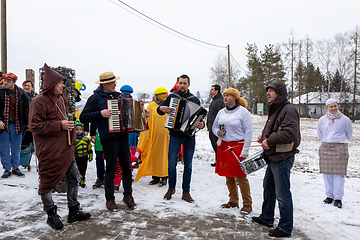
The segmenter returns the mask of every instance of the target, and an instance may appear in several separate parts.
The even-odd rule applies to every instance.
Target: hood
[[[45,62],[43,69],[44,67],[44,74],[42,92],[44,93],[50,90],[51,89],[61,81],[65,80],[65,77],[55,71],[56,70],[51,69]]]
[[[270,115],[277,109],[285,103],[287,103],[288,102],[287,97],[287,92],[286,85],[282,82],[277,82],[279,81],[271,83],[266,87],[266,91],[269,88],[271,88],[275,90],[277,94],[277,96],[274,103],[269,106],[269,115]]]

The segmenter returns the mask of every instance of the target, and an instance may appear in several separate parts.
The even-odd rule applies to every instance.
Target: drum
[[[266,166],[266,163],[262,156],[263,150],[257,152],[251,156],[247,157],[245,160],[241,161],[240,165],[244,173],[248,175],[249,174],[258,170]]]

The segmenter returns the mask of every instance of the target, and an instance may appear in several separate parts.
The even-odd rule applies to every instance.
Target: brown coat
[[[262,141],[267,138],[267,143],[270,147],[270,149],[264,151],[271,162],[276,163],[297,153],[300,151],[296,148],[300,145],[301,138],[300,131],[300,122],[299,115],[297,109],[293,105],[288,102],[287,97],[287,93],[285,84],[280,82],[276,82],[269,84],[268,88],[272,88],[277,91],[277,97],[274,103],[269,106],[269,114],[268,119],[262,132]],[[271,126],[274,121],[276,121],[272,132],[270,135]],[[276,120],[275,119],[280,109],[285,103],[286,104],[282,109]]]
[[[58,109],[55,104],[53,104],[48,96],[41,93],[37,97],[33,99],[30,105],[29,122],[30,131],[33,132],[34,136],[36,151],[39,161],[39,169],[40,183],[38,192],[41,196],[56,187],[67,171],[73,159],[74,155],[76,136],[75,130],[70,131],[71,139],[71,145],[68,144],[68,131],[61,130],[60,120],[65,120],[61,113]],[[57,104],[61,109],[63,105],[60,98],[58,98]],[[69,112],[66,106],[66,114]]]

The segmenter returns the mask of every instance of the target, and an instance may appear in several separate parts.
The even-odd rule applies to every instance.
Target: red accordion
[[[109,132],[113,133],[124,132],[139,132],[144,131],[149,129],[147,119],[145,115],[145,110],[143,101],[139,100],[139,101],[129,98],[123,99],[107,99],[107,109],[110,109],[112,112],[112,116],[108,120]]]

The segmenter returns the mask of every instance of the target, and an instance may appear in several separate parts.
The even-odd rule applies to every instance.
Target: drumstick
[[[244,146],[247,147],[261,147],[261,145],[250,145],[248,146]]]
[[[71,144],[70,135],[70,131],[68,131],[68,141],[69,147]]]
[[[240,141],[237,143],[245,143],[258,142],[254,140],[255,141]]]

